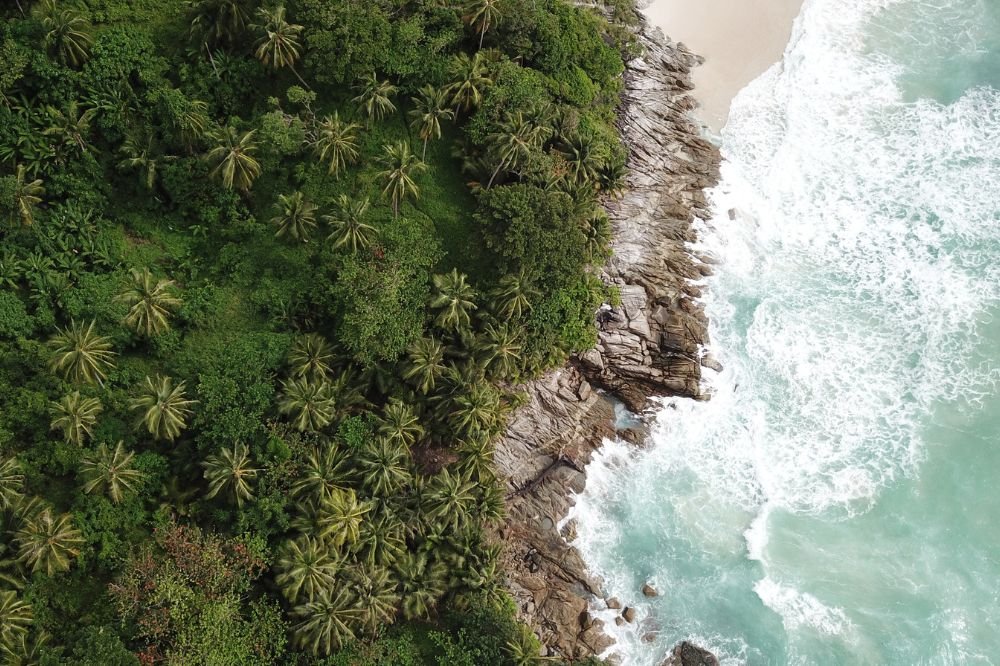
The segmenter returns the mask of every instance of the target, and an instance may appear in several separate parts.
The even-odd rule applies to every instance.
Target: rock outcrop
[[[696,298],[701,294],[694,282],[711,272],[709,263],[691,254],[688,244],[695,240],[692,220],[709,214],[704,190],[718,182],[719,153],[688,114],[695,105],[689,71],[701,61],[687,49],[641,27],[637,33],[645,53],[627,65],[619,127],[629,151],[626,195],[606,204],[613,229],[613,255],[601,273],[604,282],[617,286],[621,302],[603,306],[595,318],[600,338],[596,347],[571,360],[567,366],[523,387],[529,401],[512,419],[495,455],[496,466],[508,485],[508,520],[500,535],[508,546],[506,568],[510,588],[523,618],[536,629],[548,653],[575,660],[603,652],[611,643],[601,624],[588,613],[590,601],[603,596],[599,581],[591,577],[577,551],[568,544],[574,537],[574,524],[561,524],[585,482],[583,469],[605,437],[611,435],[612,406],[607,397],[592,389],[599,388],[620,399],[634,412],[642,412],[650,395],[680,395],[702,400],[701,368],[716,363],[700,356],[707,339],[707,320]]]

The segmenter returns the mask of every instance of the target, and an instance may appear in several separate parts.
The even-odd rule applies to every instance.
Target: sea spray
[[[658,666],[675,641],[692,638],[717,651],[725,664],[838,664],[989,663],[1000,650],[1000,601],[994,596],[1000,569],[992,554],[998,541],[994,479],[1000,472],[1000,404],[995,391],[1000,361],[1000,101],[994,64],[1000,63],[1000,3],[950,0],[940,2],[807,0],[783,60],[739,95],[723,137],[723,181],[712,196],[719,216],[703,223],[698,251],[712,252],[722,263],[706,285],[714,353],[726,368],[707,379],[714,396],[708,404],[666,399],[655,415],[647,447],[610,443],[588,469],[588,487],[577,501],[578,547],[615,597],[638,608],[637,623],[613,628],[625,666]],[[645,600],[638,589],[653,579],[662,596]]]

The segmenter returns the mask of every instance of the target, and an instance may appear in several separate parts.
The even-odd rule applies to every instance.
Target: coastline
[[[692,71],[703,60],[667,38],[641,15],[635,33],[644,53],[627,63],[618,126],[629,155],[625,195],[605,203],[613,227],[612,256],[601,272],[602,281],[619,288],[620,306],[604,305],[597,314],[598,346],[572,358],[566,366],[524,386],[528,403],[514,415],[495,453],[496,468],[507,483],[508,522],[498,533],[507,546],[506,574],[520,617],[536,629],[547,653],[574,660],[601,654],[613,644],[588,609],[609,607],[599,580],[592,576],[571,542],[574,535],[574,523],[563,524],[577,493],[585,487],[584,468],[606,437],[618,435],[636,442],[642,435],[634,431],[614,432],[613,407],[607,395],[619,400],[635,413],[643,412],[651,396],[672,395],[707,400],[700,384],[702,366],[717,367],[717,362],[701,354],[708,341],[707,319],[697,300],[701,294],[694,282],[711,273],[710,259],[693,255],[688,246],[695,238],[692,221],[710,214],[705,191],[718,183],[720,156],[717,148],[702,136],[702,128],[690,114],[694,107]],[[685,642],[666,663],[711,663],[714,658]]]

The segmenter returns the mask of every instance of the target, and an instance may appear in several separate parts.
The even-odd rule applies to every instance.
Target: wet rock
[[[606,605],[608,609],[613,609],[617,610],[622,608],[621,603],[616,596],[606,600]]]
[[[712,653],[689,642],[685,641],[674,647],[672,653],[660,666],[719,666],[719,661]]]
[[[654,597],[658,596],[657,590],[648,583],[647,583],[642,586],[641,590],[644,596],[649,597]]]
[[[631,623],[635,621],[636,613],[636,609],[633,607],[627,607],[622,611],[621,617],[627,622]]]

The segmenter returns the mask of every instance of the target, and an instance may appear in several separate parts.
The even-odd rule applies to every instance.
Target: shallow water
[[[706,380],[716,394],[711,402],[669,401],[656,415],[650,446],[639,451],[611,442],[590,467],[587,491],[578,499],[579,548],[613,594],[638,607],[639,623],[614,630],[625,664],[657,666],[675,641],[693,637],[733,664],[967,664],[1000,662],[1000,461],[1000,151],[1000,0],[807,0],[784,59],[737,96],[723,137],[723,181],[713,194],[719,216],[703,223],[701,248],[723,261],[708,283],[713,352],[727,368]],[[637,591],[649,579],[663,594],[649,601]]]

